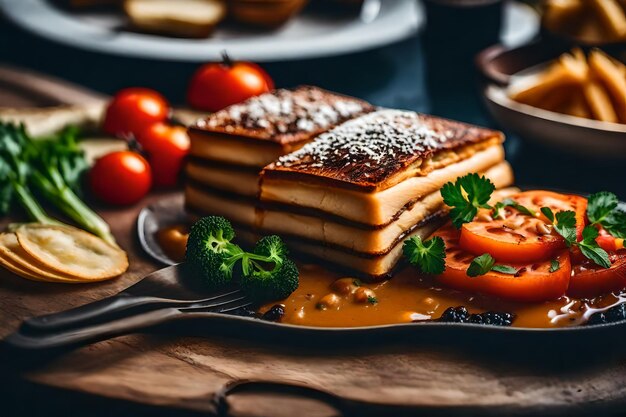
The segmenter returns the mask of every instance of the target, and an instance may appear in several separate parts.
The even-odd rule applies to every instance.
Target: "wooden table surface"
[[[293,343],[211,335],[210,329],[202,329],[203,337],[189,336],[190,329],[175,329],[171,327],[144,334],[126,336],[80,348],[43,361],[32,359],[4,350],[0,352],[3,395],[11,397],[11,384],[26,381],[33,392],[43,391],[41,402],[61,391],[70,404],[81,393],[111,400],[80,403],[87,407],[106,407],[119,401],[210,414],[226,413],[236,416],[291,416],[382,415],[425,414],[429,415],[585,414],[623,410],[626,405],[626,356],[623,336],[597,332],[590,337],[537,338],[530,336],[514,336],[504,339],[480,338],[463,331],[441,337],[417,334],[414,340],[361,340],[357,343],[325,344],[321,341],[303,340]],[[156,193],[136,206],[124,209],[97,208],[111,226],[120,244],[130,255],[130,269],[120,278],[98,284],[69,285],[29,282],[0,269],[0,339],[16,329],[23,319],[80,305],[117,293],[159,266],[141,253],[134,230],[137,213],[145,204],[173,195],[178,191]],[[292,392],[276,392],[272,383],[284,383],[302,387]],[[29,361],[28,369],[23,367],[24,360]],[[10,220],[3,219],[0,228]]]

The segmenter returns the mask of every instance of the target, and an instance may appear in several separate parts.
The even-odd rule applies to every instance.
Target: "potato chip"
[[[111,278],[122,274],[128,267],[128,261],[126,253],[118,247],[109,243],[98,237],[82,230],[69,226],[55,226],[32,223],[21,226],[15,232],[20,245],[27,253],[50,269],[78,278],[82,278],[86,280],[93,280]]]
[[[0,235],[0,257],[15,265],[21,270],[25,270],[31,275],[27,278],[33,279],[32,276],[36,276],[40,280],[53,282],[76,283],[85,282],[85,279],[76,278],[53,270],[49,270],[46,266],[28,254],[19,244],[17,237],[14,233],[4,233]]]
[[[0,265],[10,271],[19,276],[33,281],[44,282],[51,282],[46,279],[37,275],[15,263],[9,259],[4,257],[4,253],[0,253]]]

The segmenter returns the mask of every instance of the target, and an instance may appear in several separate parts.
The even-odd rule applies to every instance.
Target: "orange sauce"
[[[299,263],[300,287],[286,299],[279,303],[270,303],[260,308],[261,314],[276,304],[285,304],[285,315],[280,322],[298,325],[325,327],[353,327],[403,323],[439,318],[448,307],[464,306],[472,313],[495,311],[515,313],[514,327],[544,328],[570,326],[582,324],[594,313],[605,310],[626,300],[626,294],[617,295],[609,294],[590,300],[578,300],[563,296],[558,300],[541,303],[515,303],[477,294],[466,293],[440,287],[429,277],[420,276],[414,268],[408,267],[389,280],[377,283],[360,282],[356,285],[350,285],[356,278],[328,271],[317,265]],[[184,260],[188,229],[186,225],[176,225],[159,230],[156,236],[160,246],[167,255],[178,261]],[[352,288],[348,291],[336,284],[340,280]]]
[[[332,287],[334,282],[347,276],[326,271],[317,265],[304,264],[300,266],[300,287],[280,304],[285,305],[285,315],[280,322],[299,325],[326,327],[352,327],[404,323],[438,318],[449,307],[465,306],[473,314],[492,310],[517,314],[512,326],[517,327],[545,328],[570,326],[584,323],[593,312],[601,311],[626,300],[626,296],[619,296],[611,294],[592,300],[577,300],[564,297],[554,301],[541,303],[515,303],[480,295],[461,292],[436,286],[430,278],[422,277],[412,268],[406,268],[391,279],[380,283],[361,283],[361,287],[372,289],[376,297],[369,302],[355,302],[353,293],[343,294]],[[332,306],[320,305],[322,299],[335,301]],[[259,311],[264,312],[277,303],[271,303],[262,307]],[[327,294],[335,294],[331,298]]]
[[[159,230],[156,233],[156,240],[163,251],[168,257],[177,262],[181,262],[184,261],[187,241],[189,232],[189,227],[185,225],[176,225],[172,226],[169,226]]]

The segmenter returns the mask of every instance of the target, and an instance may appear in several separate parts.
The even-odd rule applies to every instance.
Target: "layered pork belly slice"
[[[318,135],[345,121],[374,110],[371,105],[361,100],[333,93],[315,87],[303,86],[292,90],[280,89],[252,98],[213,114],[199,121],[189,129],[191,144],[190,154],[195,157],[236,165],[244,165],[260,169],[274,161],[280,156],[298,149]]]
[[[350,222],[338,217],[329,216],[322,214],[317,216],[305,211],[275,209],[267,208],[261,210],[257,216],[257,225],[263,232],[295,237],[346,251],[375,255],[385,254],[389,252],[424,220],[436,213],[444,210],[443,200],[438,190],[415,202],[404,210],[391,222],[385,226],[379,227]],[[511,168],[507,162],[503,161],[484,171],[477,171],[486,176],[499,188],[511,185],[513,181],[513,176]]]
[[[253,198],[257,198],[259,187],[259,173],[257,168],[237,166],[215,162],[209,162],[200,160],[192,157],[187,163],[185,169],[186,176],[189,181],[195,183],[199,186],[209,187],[216,190],[223,191]]]
[[[326,215],[363,225],[380,227],[389,225],[418,201],[439,190],[444,184],[470,172],[484,172],[504,160],[503,135],[499,132],[445,119],[400,110],[380,110],[347,122],[319,136],[317,140],[267,166],[262,173],[260,198],[263,206],[279,208],[283,211],[306,212],[320,217]]]
[[[184,194],[185,200],[185,208],[192,213],[203,216],[208,215],[213,215],[222,216],[228,219],[235,224],[245,226],[250,228],[254,226],[256,213],[255,200],[253,199],[208,188],[200,184],[193,182],[188,182],[185,186]]]

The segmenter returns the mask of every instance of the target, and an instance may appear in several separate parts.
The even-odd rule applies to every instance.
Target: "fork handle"
[[[15,348],[30,350],[43,350],[82,345],[96,342],[111,338],[128,334],[167,322],[183,314],[177,308],[165,308],[147,312],[108,322],[77,328],[62,329],[57,331],[38,334],[27,334],[17,330],[2,341]]]
[[[144,296],[116,295],[72,309],[60,312],[31,318],[24,321],[21,328],[26,332],[30,331],[41,332],[50,332],[73,327],[81,327],[88,326],[90,321],[101,320],[108,318],[137,307],[146,306],[150,306],[158,308],[172,304],[173,302],[161,298]]]

